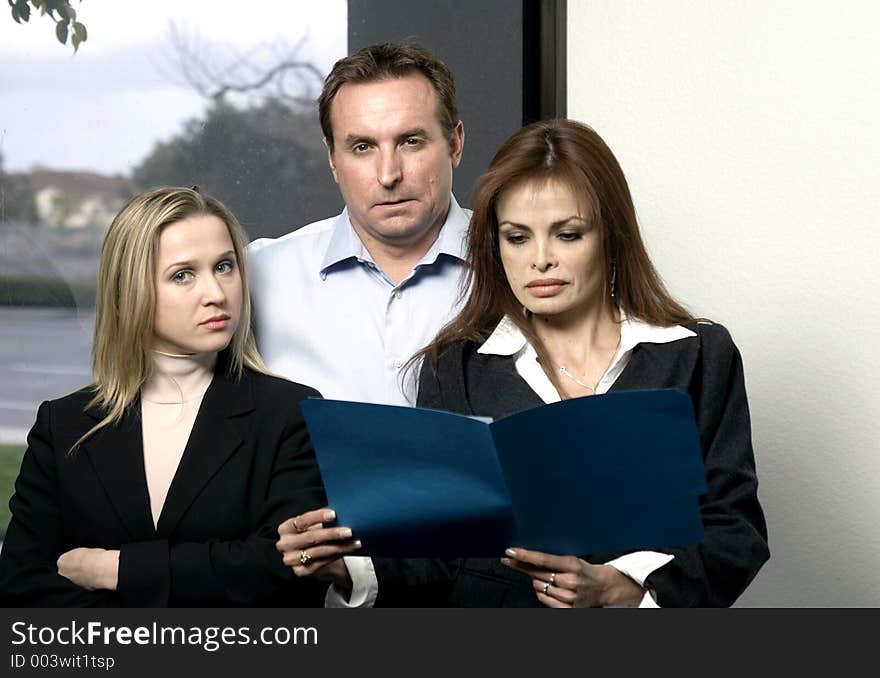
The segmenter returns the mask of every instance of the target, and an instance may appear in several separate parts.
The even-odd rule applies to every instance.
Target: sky
[[[152,0],[146,2],[123,0],[89,0],[71,3],[88,30],[88,39],[77,52],[57,41],[51,20],[34,12],[26,25],[14,23],[4,2],[0,10],[0,147],[6,171],[26,171],[36,166],[126,175],[143,160],[157,142],[178,134],[186,121],[200,115],[208,103],[185,82],[170,38],[171,26],[213,64],[226,64],[242,53],[258,63],[267,63],[300,44],[298,57],[311,61],[325,74],[346,51],[347,17],[346,0],[262,0],[258,3],[243,3],[238,0]]]

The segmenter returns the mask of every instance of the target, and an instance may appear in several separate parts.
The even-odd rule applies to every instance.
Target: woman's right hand
[[[611,565],[593,564],[574,556],[561,556],[518,548],[509,548],[501,562],[509,567],[521,571],[532,578],[532,584],[539,601],[547,607],[559,608],[572,607],[578,608],[587,607],[623,606],[638,607],[647,590]]]
[[[111,590],[115,591],[118,583],[119,550],[109,550],[98,548],[84,548],[80,547],[68,551],[60,555],[56,563],[58,573],[75,584],[91,591],[101,589]]]
[[[276,543],[276,549],[281,553],[284,564],[291,567],[293,571],[298,577],[315,576],[320,579],[331,582],[342,590],[350,591],[352,587],[351,579],[342,557],[358,550],[361,546],[360,542],[351,538],[352,533],[349,527],[334,527],[324,528],[323,523],[333,521],[336,516],[332,509],[324,508],[304,513],[283,522],[278,527],[279,539]]]

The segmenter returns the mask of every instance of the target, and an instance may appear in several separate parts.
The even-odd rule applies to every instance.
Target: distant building
[[[134,185],[126,178],[119,176],[105,176],[90,172],[60,171],[38,168],[29,173],[30,183],[33,188],[39,221],[54,227],[81,228],[92,226],[106,228],[123,205],[136,191]]]

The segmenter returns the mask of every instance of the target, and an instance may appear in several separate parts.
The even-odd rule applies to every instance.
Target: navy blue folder
[[[330,506],[336,510],[338,524],[350,526],[363,545],[359,555],[402,557],[499,557],[509,545],[565,555],[689,545],[703,537],[698,497],[706,491],[704,468],[690,397],[679,391],[669,389],[622,392],[560,401],[509,415],[494,422],[441,411],[310,398],[301,405],[316,452]]]

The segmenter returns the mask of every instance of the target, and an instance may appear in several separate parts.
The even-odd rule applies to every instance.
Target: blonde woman
[[[161,606],[304,605],[321,603],[322,593],[310,582],[296,579],[275,549],[276,526],[289,516],[322,506],[324,497],[314,455],[298,404],[316,391],[266,374],[253,340],[244,256],[246,238],[236,219],[221,203],[193,188],[158,188],[135,197],[115,218],[106,236],[100,260],[93,355],[94,381],[89,387],[40,406],[10,505],[12,517],[0,558],[0,602],[18,606]]]

